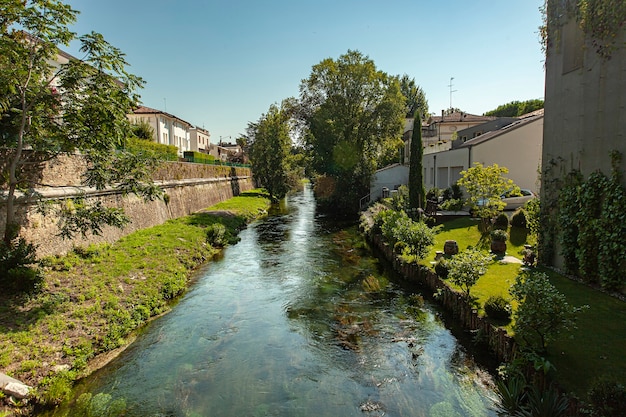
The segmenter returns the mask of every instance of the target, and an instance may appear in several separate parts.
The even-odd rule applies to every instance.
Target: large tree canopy
[[[376,160],[389,141],[397,141],[402,132],[402,123],[405,112],[405,99],[400,90],[398,79],[378,70],[372,60],[357,51],[349,51],[335,60],[328,58],[313,67],[309,78],[302,81],[300,88],[301,114],[306,130],[303,136],[311,152],[313,169],[328,180],[318,183],[329,186],[321,202],[337,211],[354,212],[358,209],[359,199],[368,193],[370,180],[376,166]]]
[[[249,147],[251,160],[254,176],[258,183],[267,189],[273,201],[283,198],[289,190],[287,162],[291,147],[289,120],[288,103],[284,102],[280,109],[277,105],[271,105],[267,113],[262,115],[258,122],[248,124],[246,141]]]
[[[123,150],[131,128],[126,116],[139,100],[134,91],[142,85],[142,80],[126,71],[127,64],[121,51],[107,43],[100,34],[92,33],[79,37],[68,29],[75,22],[78,12],[59,0],[3,0],[0,22],[0,141],[4,161],[0,165],[0,181],[6,203],[6,219],[4,241],[8,245],[16,236],[20,226],[16,214],[16,190],[34,190],[39,184],[35,182],[33,174],[37,162],[54,158],[61,154],[79,151],[87,157],[90,167],[85,176],[85,185],[101,188],[114,184],[124,192],[138,193],[151,198],[161,193],[150,181],[149,170],[150,162],[138,155],[132,155]],[[123,225],[125,221],[120,210],[99,205],[89,206],[81,199],[78,204],[64,206],[74,208],[60,213],[66,215],[61,234],[71,236],[75,233],[99,232],[101,224]],[[73,58],[60,53],[59,47],[65,46],[75,39],[79,39],[82,58]]]

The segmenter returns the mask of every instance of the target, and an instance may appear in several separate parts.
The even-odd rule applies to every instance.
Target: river
[[[77,391],[91,393],[82,396],[80,404],[58,409],[53,415],[115,415],[118,408],[128,417],[143,416],[193,417],[200,416],[421,416],[429,417],[496,416],[492,410],[495,396],[490,384],[490,375],[475,363],[439,318],[438,308],[422,298],[417,289],[402,284],[351,236],[330,220],[316,213],[312,192],[308,188],[290,197],[280,212],[252,224],[240,234],[241,242],[225,249],[223,256],[199,270],[195,282],[170,313],[150,323],[133,344],[115,360],[80,384]]]

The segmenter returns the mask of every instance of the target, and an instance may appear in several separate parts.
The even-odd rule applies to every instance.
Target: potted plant
[[[496,229],[491,232],[491,252],[498,254],[504,254],[507,248],[506,243],[508,236],[506,230]]]

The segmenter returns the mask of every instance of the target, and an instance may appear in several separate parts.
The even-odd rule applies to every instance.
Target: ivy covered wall
[[[590,281],[615,289],[624,283],[614,283],[615,267],[624,277],[624,252],[617,245],[626,246],[615,233],[624,233],[623,228],[611,226],[625,221],[619,210],[625,211],[622,200],[626,181],[626,54],[626,2],[610,0],[548,0],[545,17],[547,25],[545,107],[541,200],[542,204],[542,234],[540,242],[540,258],[543,263],[557,266]]]

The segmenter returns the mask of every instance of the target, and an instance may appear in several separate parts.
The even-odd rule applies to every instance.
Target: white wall
[[[396,186],[408,184],[409,174],[409,166],[396,164],[382,169],[375,173],[370,186],[370,198],[372,202],[382,197],[382,191],[383,187],[387,187],[390,191],[396,188]]]
[[[467,169],[468,165],[468,149],[461,148],[433,154],[425,154],[423,160],[423,166],[425,171],[424,176],[424,185],[426,190],[437,188],[443,189],[447,188],[460,178],[460,171]]]
[[[521,188],[526,188],[538,193],[538,171],[541,165],[543,133],[543,116],[536,120],[523,125],[493,139],[474,146],[471,151],[472,157],[472,163],[477,162],[487,165],[497,164],[508,168],[509,172],[506,177],[511,179]]]

